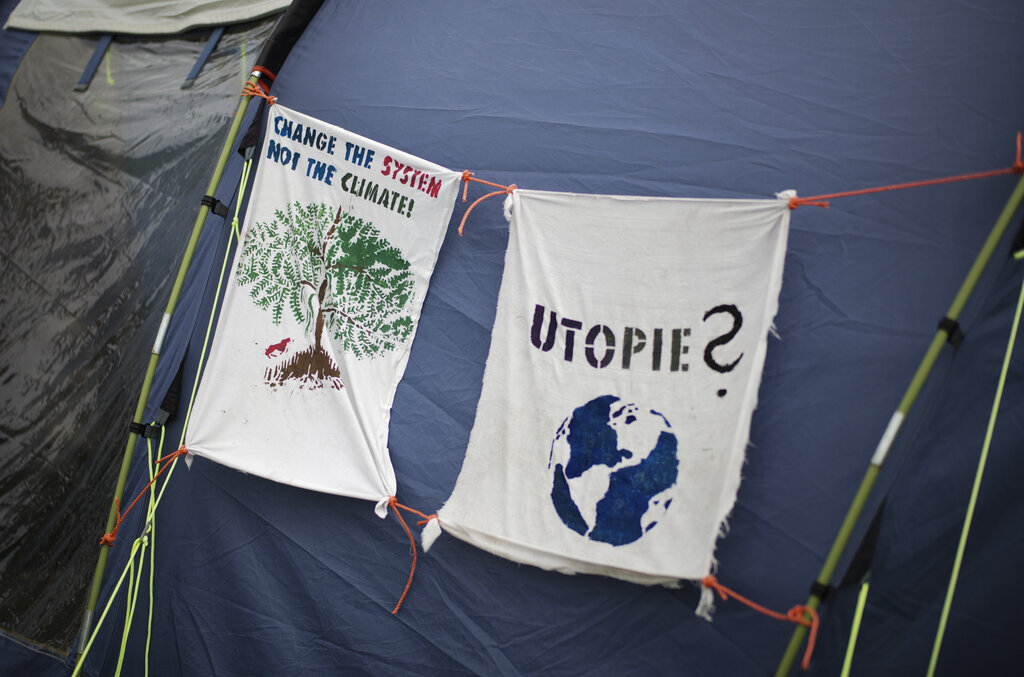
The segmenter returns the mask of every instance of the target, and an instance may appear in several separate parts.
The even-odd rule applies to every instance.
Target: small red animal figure
[[[287,344],[292,340],[289,338],[284,338],[281,342],[271,345],[266,349],[265,354],[268,358],[272,358],[285,352]]]

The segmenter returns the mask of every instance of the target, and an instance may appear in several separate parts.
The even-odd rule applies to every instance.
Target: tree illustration
[[[276,386],[294,378],[310,387],[342,387],[340,373],[331,354],[324,347],[325,338],[336,349],[363,360],[392,350],[409,337],[413,328],[412,316],[405,312],[413,296],[413,277],[401,252],[387,241],[372,224],[339,209],[333,216],[329,204],[302,204],[296,202],[276,211],[271,222],[257,222],[251,227],[239,260],[236,279],[240,287],[250,286],[249,294],[256,306],[270,313],[274,324],[280,324],[286,312],[305,325],[305,336],[312,338],[313,345],[280,366],[267,370],[267,382]]]

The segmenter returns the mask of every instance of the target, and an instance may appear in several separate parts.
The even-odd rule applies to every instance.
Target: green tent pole
[[[209,212],[209,205],[203,204],[200,208],[175,280],[151,354],[133,419],[136,424],[141,424],[158,362],[164,336],[178,301],[202,229]],[[236,109],[233,120],[207,189],[206,195],[212,195],[216,192],[252,96],[243,95]],[[82,653],[92,630],[92,620],[98,603],[102,581],[109,555],[110,545],[102,544],[84,617],[78,645],[78,654]],[[109,533],[115,526],[117,519],[117,505],[122,497],[138,437],[137,433],[130,432],[124,453],[104,533]],[[255,85],[260,76],[258,72],[254,72],[249,76],[248,83]]]
[[[816,588],[825,589],[830,585],[837,566],[893,443],[905,418],[914,404],[955,324],[1024,196],[1024,177],[1022,177],[1008,200],[960,288],[942,324],[934,336],[897,409],[893,414],[836,536],[830,551],[816,580]],[[807,626],[797,625],[775,674],[778,677],[787,677],[808,632]],[[817,609],[821,601],[820,595],[812,591],[805,606]]]

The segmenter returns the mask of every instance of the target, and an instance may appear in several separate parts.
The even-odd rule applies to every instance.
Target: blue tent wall
[[[35,33],[24,31],[16,31],[12,30],[5,34],[5,39],[0,40],[0,106],[3,105],[10,82],[22,59],[35,37]],[[10,13],[18,3],[11,0],[4,0],[0,5],[0,21],[5,22]]]
[[[281,70],[273,91],[286,105],[455,169],[468,168],[489,180],[538,189],[696,197],[764,197],[790,187],[805,195],[1009,166],[1014,135],[1024,125],[1023,48],[1024,8],[1017,3],[872,2],[838,8],[811,3],[527,3],[512,7],[466,2],[384,8],[367,2],[327,2]],[[720,603],[713,624],[693,617],[697,589],[646,588],[592,576],[570,577],[512,564],[445,536],[420,560],[411,592],[399,616],[388,614],[408,575],[409,545],[395,520],[379,521],[367,503],[281,486],[197,459],[190,470],[176,469],[158,516],[156,590],[150,664],[154,674],[663,674],[760,675],[773,671],[792,629],[730,602]],[[1016,180],[1001,178],[836,201],[828,211],[804,206],[794,213],[777,329],[781,339],[771,341],[738,502],[717,553],[721,581],[779,611],[803,601],[883,429],[928,342]],[[896,446],[873,503],[888,494],[873,575],[873,588],[853,674],[915,674],[925,669],[1023,268],[1008,259],[1004,242],[962,319],[969,340],[955,352],[947,348]],[[448,233],[392,417],[390,445],[402,502],[429,512],[441,505],[454,485],[475,413],[507,239],[507,228],[496,201],[475,210],[463,238]],[[1013,635],[1024,594],[1013,578],[1023,561],[1017,491],[1024,359],[1018,351],[940,664],[940,674],[1015,674],[1024,651]],[[822,634],[809,675],[834,675],[842,661],[855,589],[824,606]],[[87,665],[89,674],[110,674],[116,664],[120,631],[105,627]],[[209,307],[215,264],[190,279]],[[127,665],[140,666],[146,633],[136,629],[130,638]],[[192,329],[186,363],[194,373],[204,325]],[[223,222],[210,219],[208,241],[223,241]],[[129,488],[140,489],[143,472],[136,466]],[[124,537],[111,562],[123,562]],[[167,435],[180,436],[180,416]]]

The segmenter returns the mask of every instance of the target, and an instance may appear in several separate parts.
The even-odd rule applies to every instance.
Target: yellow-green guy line
[[[151,548],[149,579],[149,605],[144,673],[148,677],[149,673],[149,656],[151,644],[154,596],[154,576],[156,511],[180,458],[175,457],[159,491],[154,487],[149,496],[146,524],[143,534],[138,537],[133,545],[132,554],[107,604],[107,610],[118,592],[125,575],[133,571],[135,553],[141,545],[140,572],[147,545]],[[240,208],[250,176],[252,161],[250,157],[244,164],[228,242],[225,250],[219,277],[193,385],[178,447],[184,443],[185,431],[193,408],[198,386],[198,376],[202,370],[209,347],[212,331],[234,238],[239,234],[238,224]],[[123,628],[121,650],[116,674],[120,674],[127,638],[131,628],[134,611],[134,603],[130,603],[128,614]],[[81,652],[76,663],[76,673],[80,670],[96,635],[106,615],[106,609]],[[154,458],[151,441],[147,439],[150,480],[154,474]],[[156,457],[162,459],[166,430],[162,428]],[[132,583],[130,577],[128,598],[132,598]],[[137,597],[140,586],[135,586],[134,596]]]
[[[862,584],[859,594],[843,666],[840,677],[849,677],[853,657],[867,599],[870,585],[867,579]]]
[[[917,398],[949,336],[948,329],[940,327],[933,338],[899,405],[881,438],[816,580],[818,587],[825,589],[830,585],[838,564],[902,424]],[[946,315],[949,320],[957,321],[962,311],[1024,196],[1024,176],[1018,182],[976,258]],[[775,673],[776,677],[787,677],[808,632],[807,626],[797,625]],[[806,605],[816,610],[820,606],[821,596],[811,591]]]
[[[210,208],[204,204],[200,208],[173,287],[163,317],[150,357],[134,416],[132,422],[141,423],[145,408],[154,378],[164,337],[177,303],[204,223]],[[102,544],[94,574],[92,587],[84,616],[78,651],[83,652],[92,627],[92,619],[96,609],[110,548],[109,544]],[[236,109],[233,121],[205,194],[214,195],[219,184],[251,97],[243,94]],[[110,507],[105,534],[112,530],[117,519],[117,504],[122,496],[138,436],[135,432],[130,432]],[[252,72],[248,81],[255,85],[259,78],[259,73]]]
[[[1006,351],[986,432],[966,513],[950,579],[931,656],[927,674],[930,677],[934,675],[955,590],[977,501],[1002,397],[1024,304],[1024,283],[1022,283]]]

